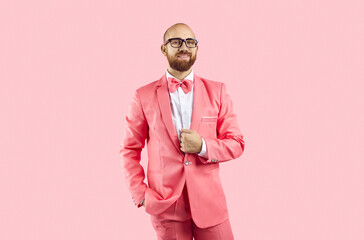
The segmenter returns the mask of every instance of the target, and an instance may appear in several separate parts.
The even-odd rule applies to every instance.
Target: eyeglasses
[[[182,46],[183,42],[185,42],[186,46],[190,48],[195,48],[197,46],[198,40],[199,39],[189,38],[185,39],[177,38],[171,38],[166,41],[165,41],[163,45],[169,44],[167,43],[170,42],[171,46],[175,48],[178,48]]]

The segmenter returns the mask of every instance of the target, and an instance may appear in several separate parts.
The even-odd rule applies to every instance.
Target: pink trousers
[[[201,228],[197,227],[192,218],[189,203],[187,190],[185,185],[182,193],[179,199],[173,204],[165,211],[158,215],[150,215],[152,224],[157,234],[158,240],[193,240],[191,239],[200,240],[232,240],[234,239],[229,219],[220,224],[211,227],[205,228]]]

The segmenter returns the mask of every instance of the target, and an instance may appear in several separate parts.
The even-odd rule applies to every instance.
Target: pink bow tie
[[[188,79],[184,79],[181,81],[175,78],[171,77],[169,77],[168,80],[168,85],[169,91],[173,93],[174,92],[179,88],[177,87],[181,87],[184,92],[186,94],[192,89],[193,81]]]

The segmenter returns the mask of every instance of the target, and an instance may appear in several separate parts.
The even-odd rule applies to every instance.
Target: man
[[[221,163],[240,157],[243,153],[245,144],[237,122],[236,115],[233,111],[233,104],[228,94],[224,83],[205,79],[194,74],[192,67],[196,59],[198,47],[198,41],[193,32],[186,24],[178,23],[168,28],[164,35],[161,51],[167,58],[169,66],[166,72],[160,79],[141,87],[136,90],[126,117],[126,125],[120,151],[122,158],[127,185],[137,207],[144,206],[146,212],[150,215],[152,223],[159,239],[185,239],[210,240],[219,239],[228,240],[233,239],[233,234],[231,229],[226,201],[220,178],[219,169]],[[144,183],[144,169],[140,164],[141,152],[147,139],[148,159],[147,175],[148,185]]]

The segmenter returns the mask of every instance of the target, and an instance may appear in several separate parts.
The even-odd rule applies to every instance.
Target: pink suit
[[[138,205],[145,198],[145,211],[152,215],[157,215],[167,210],[181,196],[185,183],[188,191],[189,201],[192,217],[197,226],[201,228],[207,228],[221,223],[228,219],[228,212],[226,200],[219,173],[220,163],[241,157],[245,144],[237,122],[236,115],[233,111],[233,104],[228,94],[224,83],[210,80],[194,75],[194,93],[192,119],[190,129],[194,130],[205,140],[209,159],[198,156],[196,153],[185,153],[181,151],[177,134],[172,118],[168,88],[165,73],[160,79],[141,87],[136,90],[126,116],[126,125],[120,149],[120,154],[123,160],[124,172],[129,190],[134,200]],[[148,161],[147,175],[148,185],[144,183],[144,170],[140,163],[141,152],[147,139]]]

